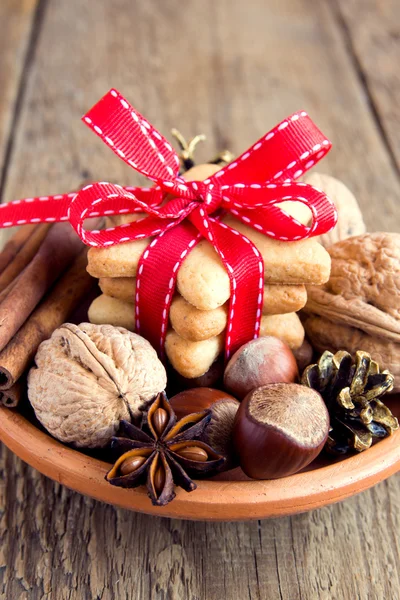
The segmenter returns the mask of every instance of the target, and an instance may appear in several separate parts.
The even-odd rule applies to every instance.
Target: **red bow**
[[[247,341],[259,335],[264,284],[264,267],[261,255],[249,239],[219,220],[225,212],[229,212],[245,224],[277,240],[292,241],[326,233],[335,225],[337,216],[334,206],[324,193],[306,184],[294,181],[327,153],[332,145],[316,127],[305,112],[299,112],[284,120],[233,162],[205,181],[186,182],[179,174],[179,158],[167,140],[156,130],[115,90],[110,90],[82,119],[126,163],[155,183],[152,188],[124,188],[118,185],[102,182],[86,186],[79,193],[27,199],[0,206],[0,226],[5,227],[20,224],[69,220],[85,244],[99,248],[143,238],[153,238],[139,261],[136,283],[136,329],[162,353],[168,324],[168,315],[179,268],[188,253],[202,238],[206,238],[218,253],[229,275],[231,292],[226,341],[226,357]],[[123,214],[144,211],[148,216],[135,222],[99,231],[88,231],[83,228],[84,219],[95,216]],[[275,205],[286,200],[300,202],[308,206],[313,215],[310,227],[302,224]],[[172,198],[163,204],[167,194]]]

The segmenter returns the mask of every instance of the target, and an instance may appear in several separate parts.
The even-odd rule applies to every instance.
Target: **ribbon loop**
[[[315,235],[321,235],[331,228],[336,221],[336,212],[333,204],[324,193],[305,183],[290,182],[281,184],[236,184],[232,186],[225,185],[221,187],[224,208],[244,223],[270,237],[285,241],[303,239]],[[299,203],[309,207],[309,223],[301,223],[279,206],[282,202]]]
[[[331,147],[331,143],[316,126],[305,111],[299,111],[284,120],[262,137],[234,161],[210,177],[211,182],[217,181],[222,185],[231,185],[236,183],[253,184],[271,182],[277,183],[298,178],[325,156]]]
[[[121,94],[112,88],[82,119],[102,140],[109,147],[125,162],[152,181],[163,181],[170,182],[175,180],[179,171],[180,162],[178,156],[169,143],[141,114],[137,112]]]

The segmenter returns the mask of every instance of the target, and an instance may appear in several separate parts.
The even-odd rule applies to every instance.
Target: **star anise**
[[[119,436],[112,438],[112,448],[119,456],[111,470],[107,473],[106,478],[111,484],[127,488],[134,488],[146,482],[149,497],[154,505],[164,506],[175,498],[174,488],[176,484],[189,492],[195,490],[197,486],[191,477],[208,476],[218,471],[226,459],[219,455],[208,445],[200,439],[211,418],[211,411],[205,411],[188,415],[177,422],[176,416],[167,399],[166,394],[161,392],[143,415],[140,428],[126,421],[121,421]]]

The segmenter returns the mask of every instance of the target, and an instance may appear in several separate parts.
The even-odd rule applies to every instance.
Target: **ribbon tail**
[[[69,209],[71,204],[80,192],[72,192],[70,193],[60,194],[30,198],[12,201],[0,205],[0,228],[47,222],[69,221]],[[127,194],[134,195],[142,203],[151,206],[160,204],[163,198],[163,194],[160,188],[156,186],[152,188],[147,188],[129,187],[123,188]],[[103,211],[101,214],[121,214],[145,211],[145,208],[138,206],[132,206],[132,202],[125,200],[125,204],[111,199],[108,207],[103,204]],[[86,218],[97,217],[101,213],[94,206],[92,210],[87,211]]]
[[[176,284],[177,273],[183,261],[192,248],[200,241],[202,237],[189,222],[182,222],[171,231],[164,232],[154,239],[142,255],[138,267],[136,283],[135,310],[136,331],[148,340],[157,351],[163,360],[164,352],[165,340],[168,328],[168,315]]]
[[[61,194],[53,196],[47,196],[18,200],[0,205],[0,227],[3,228],[28,224],[32,224],[46,222],[50,223],[64,221],[68,221],[68,210],[71,202],[77,193],[70,193],[68,194]]]
[[[239,348],[251,339],[259,337],[261,320],[264,285],[264,264],[260,253],[250,240],[232,228],[218,221],[207,216],[203,209],[199,208],[190,215],[190,219],[203,235],[213,246],[219,255],[229,275],[231,291],[226,334],[225,351],[226,361]]]

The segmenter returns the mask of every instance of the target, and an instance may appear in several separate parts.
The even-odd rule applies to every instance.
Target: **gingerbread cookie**
[[[227,307],[221,307],[213,311],[199,311],[186,302],[182,297],[176,296],[171,303],[170,316],[171,324],[181,337],[190,341],[200,341],[208,339],[217,335],[224,331],[227,321]],[[134,332],[135,326],[135,311],[134,304],[130,302],[126,302],[117,298],[102,294],[95,299],[90,306],[88,314],[90,322],[97,324],[107,323],[116,326],[121,326]]]
[[[283,314],[298,311],[304,307],[307,301],[307,293],[304,285],[289,285],[265,284],[264,288],[263,305],[263,314]],[[135,298],[136,282],[136,278],[100,278],[99,283],[100,288],[104,294],[129,302],[133,303]],[[208,311],[212,316],[212,311]]]
[[[198,377],[208,370],[218,355],[222,352],[224,340],[224,331],[218,331],[222,325],[222,321],[217,320],[214,330],[210,326],[207,333],[210,337],[197,340],[187,339],[172,328],[167,334],[166,351],[168,357],[176,370],[186,378]],[[88,312],[90,322],[97,324],[107,323],[116,326],[121,326],[131,331],[135,330],[135,318],[134,305],[115,298],[110,297],[103,294],[94,300]],[[272,335],[283,340],[293,349],[299,348],[304,341],[304,330],[296,313],[291,313],[284,315],[275,315],[263,316],[261,320],[261,335]],[[187,333],[182,322],[182,311],[193,310],[182,298],[176,297],[171,306],[172,325],[176,327],[178,321],[181,326],[180,333]],[[174,315],[175,311],[179,314],[179,319]],[[198,327],[194,323],[193,328]],[[201,360],[197,358],[201,355]]]
[[[227,324],[228,310],[228,303],[213,310],[205,311],[197,309],[180,296],[176,295],[171,303],[170,312],[170,321],[173,328],[180,336],[191,341],[202,341],[223,332]],[[117,278],[115,279],[101,279],[99,283],[104,294],[97,298],[91,308],[92,318],[102,318],[119,319],[119,324],[128,328],[133,327],[134,297],[134,279],[126,278]],[[265,286],[263,314],[281,315],[294,312],[304,306],[307,298],[305,290],[290,290],[301,286],[271,286]]]
[[[136,278],[124,277],[117,277],[113,278],[107,277],[99,278],[99,286],[103,294],[117,298],[126,302],[134,303],[135,299],[136,285]]]
[[[292,350],[296,350],[300,348],[303,343],[305,334],[303,326],[297,314],[295,313],[288,313],[290,314],[263,316],[261,320],[260,336],[273,336],[278,338],[287,343]]]
[[[224,345],[224,335],[222,334],[203,341],[195,342],[187,340],[181,337],[174,331],[170,330],[166,337],[165,348],[167,356],[174,369],[183,376],[190,379],[199,377],[208,371],[211,366],[222,352]]]
[[[200,341],[208,339],[221,333],[226,329],[228,314],[228,306],[226,304],[211,311],[200,311],[190,304],[182,296],[176,296],[171,304],[169,317],[173,329],[183,338],[192,341]]]
[[[99,248],[91,248],[88,252],[88,263],[87,270],[90,275],[97,278],[104,277],[136,277],[138,265],[141,256],[151,241],[151,238],[146,238],[109,247]]]
[[[119,327],[123,327],[131,331],[135,331],[135,313],[134,306],[116,298],[102,294],[96,298],[91,304],[88,311],[88,317],[90,322],[94,324],[108,324]]]

